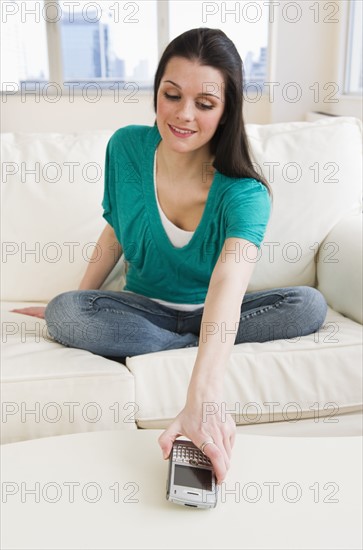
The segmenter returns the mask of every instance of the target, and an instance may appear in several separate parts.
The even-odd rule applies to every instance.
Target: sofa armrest
[[[317,287],[323,294],[330,307],[349,318],[362,324],[363,320],[362,303],[362,215],[354,215],[339,222],[330,232],[322,243],[319,249],[317,264]]]

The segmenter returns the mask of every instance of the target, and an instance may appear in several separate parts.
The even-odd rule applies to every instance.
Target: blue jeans
[[[203,306],[194,311],[180,311],[162,305],[143,296],[121,291],[85,290],[77,290],[63,293],[53,298],[46,307],[45,316],[48,332],[52,339],[68,347],[84,349],[96,354],[107,357],[122,357],[140,355],[158,351],[198,346],[203,312]],[[327,305],[323,296],[317,289],[307,286],[294,286],[260,291],[245,294],[241,307],[240,321],[234,344],[250,342],[264,342],[273,340],[298,338],[315,332],[323,325],[327,311]],[[218,327],[208,326],[203,334],[213,333]],[[228,332],[232,327],[222,327],[219,328],[223,339],[223,331]]]

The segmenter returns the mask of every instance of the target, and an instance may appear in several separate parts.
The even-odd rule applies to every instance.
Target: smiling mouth
[[[167,125],[176,133],[183,135],[191,135],[197,132],[194,132],[196,131],[182,129],[169,124]]]

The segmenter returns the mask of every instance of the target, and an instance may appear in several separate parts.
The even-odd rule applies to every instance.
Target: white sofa
[[[113,131],[61,134],[2,134],[2,379],[2,443],[79,432],[116,429],[163,428],[182,408],[197,348],[167,351],[126,358],[126,364],[56,343],[48,336],[44,320],[11,312],[11,308],[44,304],[61,292],[77,289],[96,241],[106,222],[102,219],[103,169],[106,145]],[[324,326],[312,335],[267,342],[236,345],[230,358],[225,380],[226,410],[234,410],[238,430],[254,431],[260,428],[268,435],[278,433],[276,427],[289,425],[290,434],[317,435],[351,434],[359,431],[362,407],[362,262],[361,121],[350,116],[313,121],[246,126],[254,161],[267,177],[274,191],[274,206],[259,260],[247,291],[284,286],[307,285],[316,287],[324,294],[329,306]],[[124,282],[124,264],[122,258],[101,288],[121,291]],[[305,432],[300,426],[310,422]]]

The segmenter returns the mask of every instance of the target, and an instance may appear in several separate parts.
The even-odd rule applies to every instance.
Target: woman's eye
[[[202,109],[206,109],[208,110],[213,109],[213,106],[201,103],[199,103],[199,105]]]
[[[174,101],[176,101],[180,99],[180,96],[176,95],[173,95],[166,92],[164,92],[164,97],[169,100]],[[202,102],[197,102],[198,107],[204,110],[209,110],[213,109],[213,106],[208,104],[200,103]]]
[[[178,100],[180,97],[176,95],[171,95],[166,92],[165,91],[164,95],[167,99],[174,100]]]

